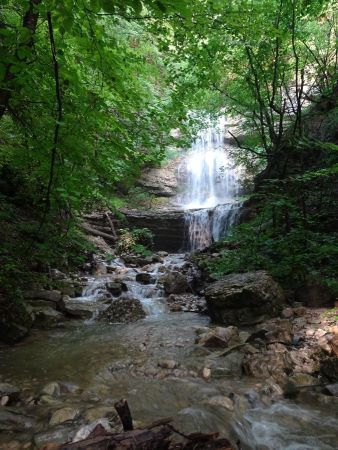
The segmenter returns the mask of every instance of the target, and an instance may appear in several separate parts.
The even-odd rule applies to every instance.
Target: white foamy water
[[[216,126],[211,126],[200,133],[180,167],[179,171],[183,174],[186,181],[184,193],[180,195],[179,202],[186,211],[186,244],[189,250],[194,250],[204,248],[228,234],[232,225],[237,222],[240,205],[236,200],[238,196],[240,185],[239,173],[230,157],[228,149],[225,144],[225,121],[222,117]]]

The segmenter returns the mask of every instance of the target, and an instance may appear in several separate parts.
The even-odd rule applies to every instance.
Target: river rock
[[[231,326],[226,328],[222,327],[218,327],[209,330],[205,333],[199,334],[196,340],[196,343],[204,345],[206,347],[224,348],[235,345],[240,343],[239,333],[237,327]]]
[[[59,383],[55,382],[51,382],[51,383],[46,384],[42,389],[40,393],[42,395],[47,395],[52,397],[55,398],[59,397],[61,394],[61,389]]]
[[[62,295],[61,291],[57,290],[49,290],[40,289],[36,290],[33,290],[25,291],[23,296],[27,299],[39,299],[57,303],[58,302],[62,299]]]
[[[186,292],[191,290],[189,285],[185,276],[178,272],[170,272],[162,277],[161,276],[161,281],[163,284],[165,292],[167,295],[172,294],[181,294],[186,293]]]
[[[92,317],[99,307],[97,302],[88,301],[84,301],[80,299],[75,298],[71,298],[68,296],[64,296],[64,312],[69,315],[76,318],[87,319]]]
[[[109,434],[113,431],[114,431],[110,425],[109,420],[106,418],[100,418],[90,424],[83,426],[77,430],[75,435],[73,438],[72,442],[77,442],[86,439],[94,429],[97,425],[101,425]]]
[[[334,335],[333,335],[331,339],[328,340],[328,345],[330,346],[332,354],[333,353],[337,358],[338,356],[338,335],[336,334]]]
[[[111,323],[127,323],[134,322],[143,318],[146,316],[141,303],[138,299],[124,298],[117,298],[111,303],[108,308],[101,312],[99,316],[99,320]]]
[[[65,422],[74,420],[78,417],[79,413],[79,410],[73,408],[67,407],[65,407],[54,412],[51,417],[49,424],[51,426],[59,425]]]
[[[320,367],[320,372],[327,378],[331,381],[338,381],[338,357],[333,357],[331,358],[327,358],[322,361]]]
[[[178,365],[177,361],[173,360],[165,359],[166,360],[159,361],[158,366],[164,369],[174,369],[179,366]]]
[[[64,316],[61,312],[57,311],[54,308],[48,306],[44,307],[32,307],[35,318],[35,324],[41,327],[49,327],[55,324],[57,324],[63,321],[64,320]]]
[[[136,274],[136,281],[142,284],[146,284],[145,285],[149,284],[154,283],[154,280],[150,273],[145,272],[141,272],[141,273]]]
[[[122,292],[122,283],[114,281],[110,282],[109,281],[106,285],[107,290],[114,296],[119,296]]]
[[[40,449],[46,444],[62,444],[66,442],[70,442],[75,434],[73,429],[69,426],[65,425],[62,425],[54,429],[34,434],[34,442],[37,448]]]
[[[115,410],[113,406],[97,406],[99,407],[94,407],[89,409],[85,412],[84,419],[88,422],[93,422],[101,418],[105,418],[109,419],[109,422],[119,424],[119,417]]]
[[[7,404],[13,401],[17,401],[19,398],[21,390],[15,386],[8,383],[0,383],[0,398],[2,399],[7,396],[7,400],[5,404]]]
[[[284,379],[287,374],[291,372],[294,366],[293,362],[286,348],[280,344],[269,345],[269,350],[259,353],[250,354],[246,353],[243,362],[243,369],[246,375],[258,378],[268,378],[272,377],[275,379]]]
[[[257,271],[255,272],[241,273],[228,275],[208,286],[205,290],[205,295],[209,312],[211,317],[214,321],[230,325],[249,325],[261,322],[267,318],[277,316],[281,310],[284,300],[284,295],[280,286],[264,271]]]
[[[214,406],[220,406],[230,411],[233,411],[234,409],[234,403],[230,398],[225,396],[218,395],[212,397],[206,401],[204,402],[207,404]]]
[[[5,407],[0,407],[0,431],[23,431],[31,429],[35,426],[35,420],[30,416],[25,415],[13,409],[9,409]]]

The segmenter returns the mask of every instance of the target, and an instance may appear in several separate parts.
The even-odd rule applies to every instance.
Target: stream
[[[184,312],[170,313],[167,309],[160,278],[163,268],[178,269],[184,262],[184,255],[168,255],[162,262],[153,264],[149,269],[154,283],[143,285],[134,280],[138,270],[124,265],[120,259],[108,264],[117,270],[124,271],[124,280],[128,288],[127,295],[138,297],[147,312],[146,318],[131,324],[104,324],[93,321],[69,321],[54,329],[34,331],[25,341],[13,347],[0,349],[0,361],[1,381],[20,386],[26,398],[33,396],[46,384],[57,381],[62,385],[75,387],[50,404],[34,405],[34,415],[38,418],[34,429],[16,433],[16,438],[25,441],[34,437],[36,444],[42,443],[45,436],[51,411],[67,406],[78,409],[81,413],[77,428],[89,417],[91,412],[106,408],[113,410],[113,403],[121,398],[128,399],[132,414],[138,425],[145,425],[160,418],[172,416],[176,427],[185,433],[194,431],[213,432],[218,431],[235,442],[240,441],[241,449],[261,450],[266,449],[314,449],[335,450],[338,436],[338,415],[333,411],[328,411],[324,405],[312,405],[310,399],[299,404],[284,400],[265,404],[254,394],[257,380],[243,377],[234,358],[222,365],[212,352],[195,344],[196,329],[210,325],[208,317],[200,314]],[[111,275],[91,279],[84,291],[83,302],[98,298],[103,284]],[[74,423],[55,428],[51,436],[55,436],[55,432],[64,439],[73,437]],[[204,367],[212,367],[214,376],[207,380],[203,375]],[[11,438],[11,433],[2,433],[1,440]],[[234,400],[229,405],[224,398]],[[174,365],[168,370],[167,364]]]

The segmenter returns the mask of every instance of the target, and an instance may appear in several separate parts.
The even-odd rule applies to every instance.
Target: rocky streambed
[[[241,449],[335,449],[338,436],[337,363],[337,317],[325,314],[324,309],[307,309],[299,304],[285,306],[282,294],[265,273],[235,281],[227,279],[210,286],[204,292],[210,309],[222,316],[223,326],[213,325],[205,311],[205,302],[198,272],[182,255],[169,255],[160,252],[150,258],[131,256],[105,264],[97,261],[91,269],[93,273],[77,281],[85,284],[81,297],[69,287],[50,295],[59,302],[54,308],[44,303],[34,304],[34,295],[30,294],[33,313],[42,317],[44,308],[50,308],[58,313],[58,320],[50,322],[46,329],[37,328],[22,342],[13,347],[0,347],[0,450],[17,450],[41,448],[47,443],[75,441],[85,438],[98,422],[108,430],[121,431],[121,425],[112,405],[121,398],[127,398],[137,426],[141,426],[167,416],[174,416],[174,425],[183,432],[204,431],[219,431]],[[250,294],[265,305],[257,310],[258,324],[248,313]],[[233,302],[234,295],[242,296],[245,289],[245,302]],[[232,322],[239,317],[245,317],[245,323],[238,327]],[[232,314],[225,315],[225,302]],[[258,295],[260,279],[262,296]]]

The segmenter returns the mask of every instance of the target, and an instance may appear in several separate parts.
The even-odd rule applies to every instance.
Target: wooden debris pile
[[[219,438],[217,433],[206,434],[202,433],[195,433],[186,435],[175,429],[171,424],[173,418],[168,418],[157,421],[146,427],[139,429],[133,429],[133,423],[128,404],[126,400],[122,400],[114,405],[117,411],[123,424],[124,432],[119,434],[108,433],[101,425],[97,425],[88,437],[81,441],[62,444],[47,444],[42,450],[233,450],[233,448],[228,440],[224,438]],[[171,439],[173,434],[178,434],[183,441],[181,442],[175,442]]]

